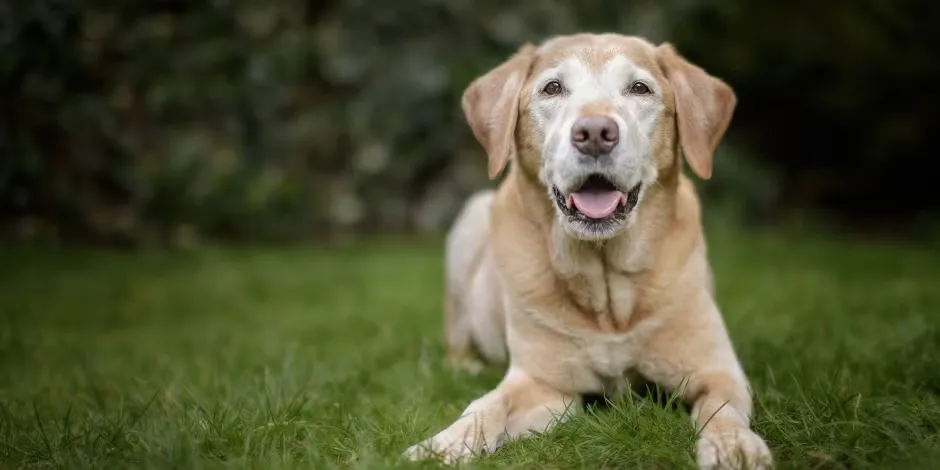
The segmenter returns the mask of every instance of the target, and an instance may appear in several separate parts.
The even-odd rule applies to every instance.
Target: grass
[[[191,253],[0,252],[0,468],[350,468],[427,467],[435,465],[398,462],[399,452],[450,422],[469,401],[495,385],[504,369],[496,365],[477,378],[450,372],[442,364],[440,243],[373,242],[342,248],[205,249]],[[733,339],[757,394],[756,430],[767,438],[780,468],[940,468],[940,253],[926,248],[866,245],[811,237],[786,238],[722,232],[710,233],[711,255],[719,283],[719,296]],[[515,443],[473,464],[480,468],[692,468],[693,433],[684,411],[632,396],[605,408],[594,408],[549,435]]]

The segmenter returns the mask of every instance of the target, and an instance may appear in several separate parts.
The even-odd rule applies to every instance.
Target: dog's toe
[[[699,468],[703,470],[768,470],[773,468],[771,452],[763,439],[751,430],[745,429],[733,431],[727,431],[706,434],[698,441],[697,459]]]
[[[439,460],[448,465],[454,465],[458,463],[469,459],[472,455],[470,448],[461,442],[440,442],[439,440],[432,438],[410,447],[403,453],[403,458],[411,461],[430,460]]]

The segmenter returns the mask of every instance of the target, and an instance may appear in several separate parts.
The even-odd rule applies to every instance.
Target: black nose
[[[596,157],[610,153],[619,141],[619,132],[617,124],[612,118],[604,116],[582,116],[574,124],[572,128],[571,140],[574,146],[583,154]]]

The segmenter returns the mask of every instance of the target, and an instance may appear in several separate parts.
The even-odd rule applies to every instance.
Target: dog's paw
[[[773,466],[771,453],[765,441],[750,429],[739,429],[704,433],[698,442],[697,459],[699,468],[703,470],[770,470]]]
[[[439,460],[448,465],[452,465],[469,460],[473,455],[471,446],[461,440],[450,440],[442,438],[440,434],[436,436],[409,447],[403,454],[403,458],[413,461],[428,460]]]
[[[477,455],[495,450],[500,444],[502,435],[498,433],[495,424],[481,419],[480,415],[470,413],[463,416],[447,428],[418,444],[412,446],[405,451],[403,457],[412,461],[436,459],[451,465],[468,460]]]

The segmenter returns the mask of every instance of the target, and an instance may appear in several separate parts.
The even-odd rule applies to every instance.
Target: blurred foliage
[[[838,223],[867,228],[936,220],[940,199],[935,189],[935,175],[928,169],[938,142],[937,125],[940,120],[940,63],[936,59],[935,44],[940,44],[940,30],[935,26],[940,16],[940,3],[911,0],[798,0],[781,9],[742,0],[705,2],[685,1],[680,15],[668,15],[670,36],[686,56],[733,83],[740,99],[733,126],[734,138],[776,176],[775,186],[779,189],[775,210],[810,208],[821,211]]]
[[[744,151],[724,151],[716,181],[706,184],[706,194],[733,200],[744,210],[774,213],[781,200],[810,204],[848,198],[883,188],[883,178],[909,178],[897,184],[916,202],[917,161],[921,161],[927,123],[937,110],[936,96],[918,93],[938,72],[921,39],[936,34],[928,24],[913,26],[925,13],[903,3],[880,0],[804,4],[815,13],[759,8],[741,0],[710,2],[705,0],[616,2],[610,0],[517,2],[486,0],[379,0],[162,2],[33,0],[0,4],[0,158],[0,225],[10,237],[104,243],[195,243],[201,236],[234,239],[279,239],[322,237],[354,232],[440,230],[449,223],[466,195],[486,184],[483,157],[460,113],[459,96],[472,78],[500,62],[524,41],[581,30],[630,32],[658,41],[669,38],[688,56],[730,81],[743,99],[731,136]],[[877,201],[847,207],[830,205],[844,213]]]

